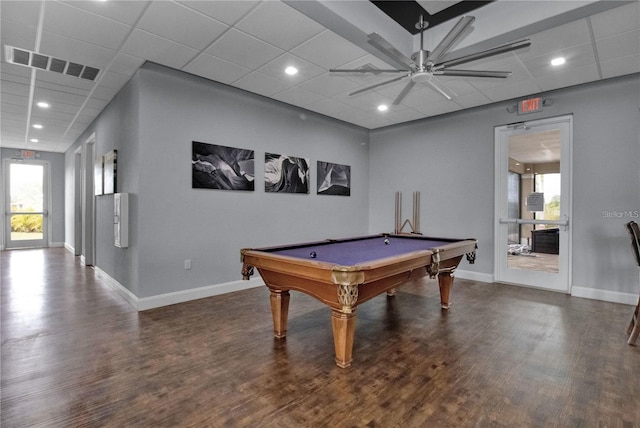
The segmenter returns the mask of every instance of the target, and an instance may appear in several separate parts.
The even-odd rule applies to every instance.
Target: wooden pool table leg
[[[441,299],[441,309],[449,309],[450,305],[449,298],[450,290],[453,283],[454,277],[451,271],[440,271],[438,275],[438,279],[440,291]]]
[[[352,353],[354,341],[355,329],[355,307],[351,313],[345,313],[332,309],[332,326],[334,339],[335,353],[336,355],[335,360],[337,365],[342,368],[350,367],[352,360]]]
[[[274,329],[274,336],[277,338],[286,338],[288,314],[288,310],[290,297],[289,291],[275,290],[271,289],[270,299]]]

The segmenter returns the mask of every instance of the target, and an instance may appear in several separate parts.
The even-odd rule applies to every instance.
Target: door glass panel
[[[542,220],[560,220],[560,129],[535,133],[526,133],[509,136],[509,173],[508,190],[509,218],[519,220],[519,223],[509,224],[507,248],[508,253],[507,262],[508,268],[558,273],[559,269],[559,229],[557,225],[547,224],[529,224]]]
[[[22,241],[43,240],[44,234],[44,166],[33,164],[10,163],[10,196],[9,200],[10,212],[10,241]]]

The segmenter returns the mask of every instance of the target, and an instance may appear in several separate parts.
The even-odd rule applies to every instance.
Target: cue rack
[[[402,192],[398,191],[395,194],[395,224],[394,233],[397,234],[408,233],[421,235],[420,228],[420,191],[413,191],[413,222],[406,218],[402,223]],[[408,225],[411,230],[409,232],[404,232],[404,228]]]

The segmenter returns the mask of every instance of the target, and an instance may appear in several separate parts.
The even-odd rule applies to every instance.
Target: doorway
[[[570,247],[571,225],[569,221],[571,208],[571,171],[572,115],[496,127],[495,132],[495,242],[494,269],[496,281],[569,293],[570,289]]]
[[[6,219],[5,224],[5,248],[10,249],[47,247],[49,242],[49,223],[48,219],[49,207],[49,170],[47,162],[12,159],[5,159],[4,171]]]

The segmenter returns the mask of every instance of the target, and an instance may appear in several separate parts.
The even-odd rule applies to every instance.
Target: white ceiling
[[[450,58],[528,36],[533,44],[529,48],[466,64],[461,68],[513,71],[508,79],[440,77],[439,81],[458,96],[449,101],[423,84],[417,84],[401,104],[381,113],[375,108],[381,103],[390,104],[407,82],[394,83],[351,97],[350,92],[395,77],[388,75],[337,75],[328,72],[329,68],[355,68],[367,64],[390,69],[376,50],[366,43],[366,34],[376,31],[409,56],[420,42],[367,1],[168,1],[79,1],[20,1],[2,0],[0,6],[3,56],[1,66],[1,147],[64,152],[83,132],[146,60],[151,61],[371,129],[608,78],[640,72],[640,2],[588,1],[563,1],[545,2],[521,0],[498,0],[471,13],[477,18],[472,31],[453,49]],[[95,82],[7,63],[6,45],[102,69]],[[425,31],[425,49],[433,48],[448,31],[456,19]],[[548,61],[559,54],[568,58],[565,66],[553,68]],[[284,74],[284,67],[294,64],[300,71],[295,77]],[[35,105],[45,99],[52,107],[43,110]],[[31,126],[37,123],[44,127],[38,130]],[[420,1],[427,9],[431,1]]]

